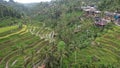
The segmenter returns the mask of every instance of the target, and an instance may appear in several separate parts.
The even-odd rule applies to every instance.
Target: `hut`
[[[115,20],[115,24],[119,25],[120,27],[120,14],[117,14],[116,16],[117,18]]]
[[[85,7],[81,7],[87,16],[88,16],[91,15],[89,16],[94,15],[94,11],[96,11],[96,8],[94,7],[89,6]]]
[[[114,13],[114,19],[116,20],[120,18],[120,14],[116,13]]]
[[[105,19],[108,20],[112,21],[114,17],[115,13],[106,11],[104,12],[105,16]]]
[[[95,11],[94,10],[94,14],[95,18],[96,16],[100,16],[101,12],[102,11],[97,11],[99,10]]]
[[[101,17],[95,17],[95,25],[100,26],[105,26],[107,23],[108,22],[104,19],[99,18]]]

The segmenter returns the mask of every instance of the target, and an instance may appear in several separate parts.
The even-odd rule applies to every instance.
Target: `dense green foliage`
[[[16,11],[11,7],[6,6],[0,3],[0,18],[8,17],[12,17],[21,18],[20,12],[19,14],[17,11]]]
[[[99,6],[100,9],[103,10],[107,10],[114,11],[119,10],[120,12],[119,6],[120,8],[119,2],[120,4],[120,0],[102,0]]]

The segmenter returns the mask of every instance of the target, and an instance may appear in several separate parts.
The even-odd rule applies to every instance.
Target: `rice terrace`
[[[23,1],[17,0],[0,0],[0,68],[120,68],[120,7],[120,0],[45,0],[47,1],[42,0],[38,1],[34,0]]]

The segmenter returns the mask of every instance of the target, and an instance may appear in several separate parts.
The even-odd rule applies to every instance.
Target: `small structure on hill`
[[[96,7],[92,6],[89,6],[85,7],[81,7],[86,14],[86,16],[92,16],[90,15],[95,16],[96,16],[100,14],[102,12],[98,10],[97,11]]]
[[[90,14],[95,11],[96,11],[96,8],[95,7],[87,6],[85,7],[81,7],[83,11],[84,11],[88,14]]]
[[[100,16],[101,12],[102,11],[97,11],[99,10],[95,11],[94,12],[94,16]]]
[[[106,11],[104,12],[105,16],[105,19],[110,21],[114,21],[113,20],[115,13]]]
[[[115,24],[119,25],[120,27],[120,14],[117,14],[114,16],[115,20]]]
[[[114,19],[116,20],[120,18],[120,14],[116,13],[114,15]]]
[[[106,20],[99,17],[95,17],[95,25],[100,26],[104,26],[108,23],[107,22]]]

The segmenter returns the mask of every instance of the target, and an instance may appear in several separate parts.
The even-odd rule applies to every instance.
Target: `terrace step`
[[[1,37],[0,38],[1,39],[7,38],[14,35],[19,34],[25,31],[27,27],[25,24],[22,29],[19,31],[8,35]]]

